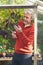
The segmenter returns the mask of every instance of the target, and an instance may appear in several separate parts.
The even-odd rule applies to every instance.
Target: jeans
[[[14,53],[12,61],[12,65],[32,65],[32,55],[26,54],[22,54]]]

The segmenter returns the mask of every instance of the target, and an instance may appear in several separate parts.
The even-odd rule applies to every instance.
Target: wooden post
[[[37,8],[35,8],[34,11],[34,65],[37,65]]]
[[[4,8],[8,9],[10,8],[13,9],[17,9],[15,8],[20,9],[24,9],[25,7],[25,9],[29,8],[32,9],[37,8],[37,5],[27,5],[21,4],[15,5],[9,4],[11,5],[0,5],[0,9],[4,9],[2,8],[6,9]]]

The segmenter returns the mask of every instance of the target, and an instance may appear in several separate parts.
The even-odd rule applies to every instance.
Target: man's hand
[[[15,24],[14,29],[18,32],[22,32],[22,28],[18,25],[17,27]]]
[[[16,34],[15,33],[17,32],[12,32],[12,38],[17,38]]]

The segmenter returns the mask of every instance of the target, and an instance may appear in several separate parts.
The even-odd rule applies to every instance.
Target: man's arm
[[[31,43],[33,43],[34,39],[34,26],[31,31],[31,32],[26,33],[29,35],[27,37],[22,30],[22,28],[20,26],[16,27],[15,25],[15,29],[17,32],[17,36],[22,39],[22,40],[24,43],[28,43],[29,41],[29,45]]]
[[[19,38],[21,38],[21,40],[25,43],[29,43],[27,44],[33,43],[34,39],[34,32],[33,30],[30,34],[28,31],[28,36],[25,35],[23,31],[19,34],[20,33],[17,34]],[[21,37],[21,36],[22,36],[23,37]]]

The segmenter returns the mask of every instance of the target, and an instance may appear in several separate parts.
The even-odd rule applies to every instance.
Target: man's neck
[[[25,24],[25,27],[31,26],[31,24]]]

